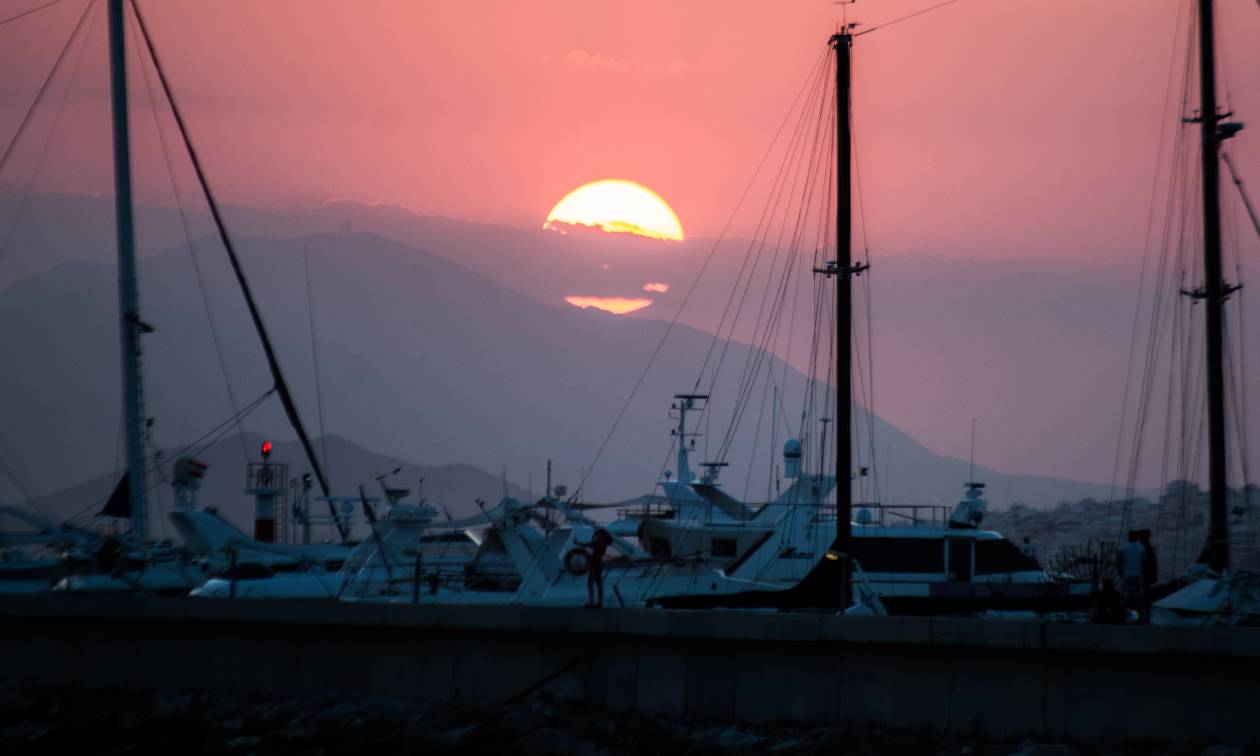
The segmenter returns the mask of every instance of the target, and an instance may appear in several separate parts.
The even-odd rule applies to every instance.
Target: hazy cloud
[[[606,57],[598,53],[593,53],[581,48],[577,48],[570,51],[564,60],[568,66],[581,69],[602,69],[618,73],[637,72],[660,74],[672,74],[681,72],[687,68],[686,61],[676,60],[664,63],[658,62],[642,62]]]

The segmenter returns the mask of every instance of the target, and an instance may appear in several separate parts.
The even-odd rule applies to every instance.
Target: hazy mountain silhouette
[[[858,331],[864,335],[868,288],[878,413],[934,450],[967,456],[970,419],[978,418],[977,459],[999,469],[1098,480],[1112,479],[1140,260],[1101,254],[1096,265],[1021,258],[1015,249],[1009,259],[972,259],[946,241],[921,253],[872,251],[872,272],[863,278],[857,302]],[[678,309],[713,246],[711,238],[672,243],[594,233],[563,235],[554,232],[422,216],[395,206],[333,201],[309,210],[274,211],[234,206],[225,211],[230,227],[239,235],[297,238],[313,233],[372,232],[439,255],[537,303],[563,308],[566,295],[637,297],[654,303],[629,318],[666,321],[678,313],[680,322],[710,333],[718,326],[749,246],[746,239],[727,239],[718,248],[684,309]],[[68,261],[112,263],[112,210],[109,199],[34,195],[24,211],[8,255],[0,261],[0,285]],[[141,206],[140,245],[142,255],[181,241],[184,234],[175,210]],[[807,324],[782,338],[775,350],[804,370],[811,334]],[[1158,486],[1162,421],[1149,422],[1143,485]],[[749,342],[755,307],[747,307],[731,338]],[[760,260],[750,288],[754,304],[771,269],[767,259]],[[275,297],[291,299],[302,294],[301,274],[295,273]],[[208,236],[214,231],[203,213],[188,217],[194,234]],[[809,301],[807,274],[795,280],[803,301]],[[649,282],[669,284],[668,292],[641,290]],[[1247,350],[1260,359],[1260,344],[1253,333]],[[212,261],[223,253],[201,243]],[[1252,463],[1260,466],[1260,448],[1251,449]],[[13,208],[11,199],[0,201],[5,214]],[[1260,422],[1253,405],[1251,421]]]
[[[312,359],[318,357],[324,431],[392,456],[427,465],[470,464],[486,470],[505,469],[517,485],[532,475],[539,490],[546,458],[556,460],[556,481],[575,486],[599,449],[667,326],[660,321],[546,306],[442,258],[371,234],[337,234],[295,239],[250,239],[240,242],[246,268],[312,434],[321,432]],[[108,265],[75,263],[24,279],[0,292],[0,352],[14,357],[2,400],[5,454],[27,492],[40,495],[118,468],[119,428],[115,271]],[[220,249],[205,241],[196,242],[198,267],[184,248],[143,259],[141,275],[143,318],[158,329],[144,340],[147,402],[156,445],[172,447],[191,442],[233,415],[200,293],[204,286],[238,409],[271,387],[259,347]],[[691,390],[711,336],[680,325],[666,342],[590,477],[584,492],[589,500],[646,494],[663,469],[672,469],[666,412],[672,394]],[[877,421],[880,494],[885,501],[950,502],[967,476],[967,463],[938,457],[894,427]],[[757,432],[757,400],[733,436],[724,481],[733,494],[757,497],[766,490],[771,461],[768,431]],[[1107,493],[1103,487],[1029,476],[1005,476],[983,470],[995,501],[1043,504]],[[698,456],[714,455],[730,420],[731,396],[749,347],[734,342],[727,358],[736,375],[720,383]],[[242,427],[286,439],[287,427],[273,398],[244,420]],[[805,379],[773,360],[775,373],[787,376],[782,395],[787,416],[798,416]],[[353,491],[359,482],[329,449],[331,476],[338,491]],[[310,338],[304,260],[309,259],[316,339]]]

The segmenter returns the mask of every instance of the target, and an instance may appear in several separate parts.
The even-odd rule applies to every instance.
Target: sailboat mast
[[[851,321],[851,168],[850,77],[852,39],[846,26],[830,39],[835,52],[837,196],[836,201],[836,371],[835,460],[837,527],[835,547],[842,554],[841,611],[850,605],[850,583],[851,565],[849,558],[852,537],[851,526],[851,365],[852,332]]]
[[[1213,0],[1198,0],[1198,21],[1200,72],[1200,108],[1199,117],[1201,136],[1203,229],[1204,233],[1204,289],[1202,293],[1206,307],[1206,341],[1209,459],[1210,527],[1204,561],[1218,571],[1229,565],[1229,548],[1227,518],[1226,439],[1223,357],[1223,304],[1229,293],[1222,278],[1220,218],[1219,203],[1218,121],[1215,83]]]
[[[148,535],[144,441],[144,414],[142,389],[140,336],[147,328],[141,323],[135,254],[128,119],[124,7],[123,0],[108,0],[108,23],[115,185],[115,197],[124,425],[131,526],[131,535],[142,542]]]

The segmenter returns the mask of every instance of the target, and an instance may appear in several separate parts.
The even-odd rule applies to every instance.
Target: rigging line
[[[737,390],[736,407],[720,448],[719,457],[723,460],[729,451],[736,430],[752,394],[771,345],[771,337],[779,320],[785,295],[784,288],[795,265],[798,249],[796,242],[798,234],[794,232],[792,240],[787,247],[788,255],[783,268],[779,275],[780,285],[775,287],[776,294],[770,311],[767,315],[765,305],[770,299],[771,286],[774,282],[777,263],[772,257],[771,269],[767,272],[761,305],[754,325],[750,347],[746,354],[744,367]],[[781,230],[775,245],[777,249],[784,249]],[[763,318],[766,324],[763,333],[762,326]]]
[[[16,145],[25,131],[62,64],[68,51],[79,34],[94,4],[89,0],[77,23],[44,80],[30,106],[24,115],[17,129],[0,159],[0,173],[2,171]]]
[[[325,429],[323,396],[319,365],[317,342],[313,312],[313,303],[308,246],[304,240],[303,250],[308,318],[308,328],[311,340],[311,346],[313,369],[316,393],[317,415],[320,437],[321,451],[327,471],[329,457],[327,451],[327,434]]]
[[[244,417],[256,410],[276,389],[269,389],[251,402],[239,412],[228,418],[212,428],[196,440],[172,452],[169,456],[174,459],[184,455],[189,451],[210,439],[195,452],[194,456],[201,454],[211,445],[219,440],[230,427]],[[158,463],[153,463],[151,467],[146,467],[146,480],[150,481],[145,491],[150,491],[162,482],[155,473],[160,473]],[[64,520],[68,522],[78,518],[103,504],[112,494],[112,488],[111,493],[99,498],[92,504]]]
[[[1169,62],[1163,107],[1161,111],[1161,127],[1149,204],[1137,298],[1123,388],[1122,404],[1113,463],[1113,469],[1108,499],[1114,500],[1119,478],[1120,463],[1129,402],[1129,390],[1131,385],[1142,314],[1142,304],[1146,281],[1146,273],[1150,258],[1149,249],[1155,223],[1158,193],[1161,183],[1161,169],[1169,125],[1174,122],[1170,114],[1174,88],[1174,75],[1177,59],[1177,41],[1181,34],[1181,20],[1184,14],[1176,14],[1172,42],[1169,46]],[[1176,165],[1174,160],[1170,162],[1170,172],[1169,183],[1172,184]],[[1183,90],[1183,105],[1185,95]],[[1165,215],[1165,225],[1168,219]]]
[[[28,509],[39,514],[34,504],[34,497],[28,483],[20,472],[19,466],[13,463],[13,456],[0,440],[0,473],[4,474],[18,491]]]
[[[174,165],[169,144],[158,117],[157,102],[152,85],[150,67],[146,65],[138,47],[133,47],[142,76],[155,130],[160,144],[167,175],[176,204],[181,225],[185,238],[212,340],[214,345],[230,406],[234,414],[239,412],[239,405],[227,371],[227,363],[219,332],[213,316],[208,293],[185,207],[185,202],[174,173]],[[243,455],[248,460],[249,452],[245,441],[243,428],[238,423],[237,428]],[[136,38],[141,37],[133,14],[128,19]]]
[[[1190,132],[1182,121],[1179,139],[1174,140],[1174,155],[1170,177],[1171,188],[1168,194],[1161,251],[1155,277],[1152,299],[1151,329],[1148,335],[1146,354],[1136,410],[1138,415],[1135,427],[1135,439],[1131,457],[1125,508],[1126,516],[1134,495],[1138,470],[1156,365],[1159,357],[1158,347],[1162,325],[1162,310],[1171,305],[1164,300],[1168,271],[1168,254],[1174,226],[1176,230],[1176,269],[1184,269],[1183,260],[1187,242],[1189,204],[1188,193],[1197,182],[1199,166],[1190,147]],[[1194,24],[1193,19],[1186,29],[1187,35],[1182,84],[1182,97],[1180,112],[1185,113],[1190,94],[1190,75],[1193,52]],[[1174,211],[1180,206],[1180,216]]]
[[[851,36],[856,37],[864,35],[925,14],[958,2],[960,0],[946,0],[938,4],[890,21],[870,27],[860,32],[855,33]]]
[[[786,195],[788,198],[775,247],[782,248],[783,230],[786,226],[792,192],[790,188],[795,185],[807,154],[805,144],[805,127],[813,108],[807,108],[797,126],[789,152],[779,171],[779,178],[772,197],[762,217],[768,219],[764,226],[764,235],[760,235],[750,246],[750,254],[755,249],[752,268],[740,292],[738,282],[732,298],[738,293],[739,302],[731,322],[730,331],[719,355],[707,393],[713,394],[731,344],[734,339],[739,320],[753,283],[753,278],[769,243],[769,236],[778,216],[778,210]],[[749,363],[758,353],[751,351],[746,354],[745,370],[737,387],[736,413],[731,419],[735,424],[742,413]],[[753,330],[751,341],[756,343],[760,340],[757,333],[764,311],[764,305],[766,297],[763,293],[763,299]],[[728,426],[727,434],[719,448],[719,458],[724,459],[731,440],[732,427]],[[775,264],[772,257],[771,267],[767,274],[765,289],[767,293],[773,279]],[[819,102],[818,119],[822,120],[824,113],[823,108],[826,98],[825,89],[821,89],[822,97]],[[816,126],[814,132],[815,144],[822,127]],[[807,180],[801,191],[805,192],[810,188]],[[811,162],[809,171],[814,167]]]
[[[89,40],[85,39],[79,49],[69,78],[58,102],[54,118],[42,145],[33,171],[24,189],[12,221],[0,246],[0,260],[6,255],[35,184],[35,180],[41,172],[49,150],[64,111],[68,97],[78,73]],[[65,55],[79,34],[89,16],[96,7],[96,3],[89,3],[62,51],[57,61],[5,153],[0,159],[0,171],[27,125],[29,119],[46,92],[47,87],[60,67]]]
[[[1239,373],[1234,369],[1233,346],[1229,340],[1228,323],[1223,321],[1222,327],[1225,331],[1223,339],[1226,345],[1223,355],[1224,368],[1229,379],[1225,383],[1227,406],[1231,411],[1227,417],[1227,425],[1231,425],[1236,437],[1237,443],[1235,447],[1239,454],[1239,468],[1244,471],[1248,468],[1245,456],[1242,452],[1244,441],[1242,434],[1242,418],[1245,408],[1240,401],[1240,392],[1238,384]],[[1246,481],[1246,472],[1242,476]]]
[[[51,0],[51,1],[38,6],[16,14],[7,18],[0,19],[0,26],[2,26],[58,4],[64,0]],[[92,0],[89,0],[90,5]]]
[[[863,278],[862,289],[866,320],[865,325],[866,334],[868,399],[869,404],[865,409],[869,448],[869,462],[875,500],[879,499],[880,491],[878,469],[876,464],[874,375],[873,335],[871,277],[869,274]],[[860,165],[860,152],[857,139],[857,128],[850,127],[852,150],[864,255],[868,271],[870,266],[870,246],[869,231],[864,209],[864,192],[862,188]]]
[[[1222,151],[1222,157],[1230,173],[1232,181],[1236,187],[1253,226],[1259,239],[1260,237],[1260,220],[1240,177],[1233,163],[1230,153]]]
[[[752,187],[765,164],[795,108],[795,100],[776,131],[770,143],[737,201],[736,205],[713,244],[669,323],[643,371],[640,375],[589,466],[587,466],[573,495],[575,498],[598,462],[642,384],[662,350],[669,336],[711,262],[720,244],[725,237]],[[805,92],[808,80],[813,77],[811,69],[811,75],[798,93],[796,100]],[[827,53],[822,53],[820,60],[824,58]]]
[[[791,105],[762,160],[762,164],[768,159],[783,130],[796,112],[798,103],[805,102],[785,149],[785,160],[780,165],[770,189],[771,198],[777,196],[785,167],[795,152],[802,126],[812,106],[814,92],[825,78],[827,54],[824,50],[817,60],[807,79]],[[698,391],[709,362],[726,322],[730,307],[739,289],[749,259],[767,221],[766,215],[771,206],[768,200],[755,227],[735,281],[703,360],[693,390]],[[807,91],[811,94],[808,99],[802,99]],[[750,183],[744,194],[752,188]]]
[[[131,4],[147,49],[182,137],[195,173],[203,191],[216,226],[250,313],[256,331],[265,353],[274,384],[285,412],[300,440],[325,497],[330,495],[327,479],[306,433],[282,372],[256,303],[246,280],[234,245],[210,187],[206,176],[148,30],[137,0],[132,0]],[[348,539],[350,532],[339,522],[339,532],[343,541]]]

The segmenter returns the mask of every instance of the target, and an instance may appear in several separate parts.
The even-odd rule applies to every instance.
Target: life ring
[[[591,555],[587,549],[580,547],[573,547],[565,554],[564,561],[565,569],[573,575],[579,577],[586,574],[589,570]]]

